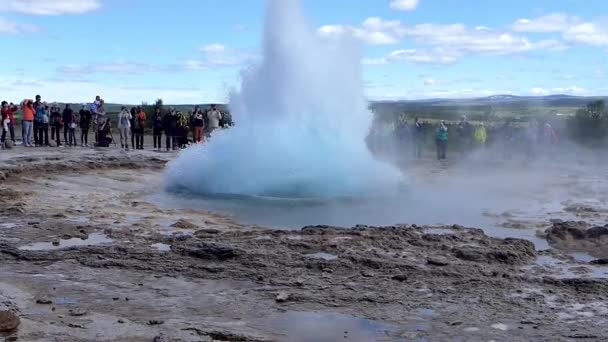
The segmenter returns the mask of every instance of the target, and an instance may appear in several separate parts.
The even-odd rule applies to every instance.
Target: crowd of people
[[[82,106],[78,112],[74,111],[68,103],[61,108],[55,104],[50,105],[42,101],[41,95],[36,95],[35,100],[25,99],[18,105],[2,100],[1,111],[3,127],[1,139],[3,146],[16,144],[15,129],[17,125],[16,114],[21,113],[22,140],[24,147],[62,146],[89,146],[89,130],[94,129],[95,147],[108,147],[112,144],[118,145],[113,136],[111,117],[106,113],[104,100],[98,95],[92,103]],[[183,148],[193,143],[203,143],[210,138],[216,129],[233,125],[232,119],[228,113],[222,112],[214,104],[207,108],[195,107],[190,113],[183,113],[172,108],[165,111],[161,108],[156,108],[153,117],[149,119],[141,106],[129,108],[123,106],[116,119],[116,124],[119,132],[121,148],[144,150],[144,138],[151,127],[154,149],[159,150],[163,149],[162,139],[164,134],[165,140],[164,148],[168,151]],[[80,131],[80,140],[76,140],[78,127]]]
[[[411,146],[414,158],[421,158],[423,147],[427,141],[428,136],[432,135],[436,151],[437,160],[447,160],[448,147],[452,145],[452,149],[462,156],[471,151],[482,150],[491,145],[499,145],[505,157],[509,158],[514,151],[518,149],[524,152],[527,157],[533,156],[535,151],[558,144],[559,140],[557,132],[550,123],[533,120],[527,123],[517,125],[509,119],[500,124],[470,123],[464,115],[458,123],[447,123],[443,119],[436,124],[425,123],[416,117],[412,125],[407,124],[407,120],[400,123],[396,126],[394,132],[400,147]]]

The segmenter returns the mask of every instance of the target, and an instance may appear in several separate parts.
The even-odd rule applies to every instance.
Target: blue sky
[[[602,0],[352,0],[301,0],[307,15],[320,36],[329,40],[341,36],[350,36],[361,42],[362,65],[366,94],[371,99],[409,99],[443,97],[472,97],[496,94],[539,95],[558,93],[577,95],[608,95],[608,22],[602,13],[608,13],[608,1]],[[238,86],[240,71],[260,57],[260,46],[265,0],[0,0],[0,38],[4,50],[0,57],[0,98],[15,101],[40,93],[49,101],[86,102],[99,93],[109,102],[128,103],[150,102],[159,97],[170,103],[224,102],[229,89]]]

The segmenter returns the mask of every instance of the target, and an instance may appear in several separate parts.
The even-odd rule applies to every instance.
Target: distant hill
[[[370,107],[379,118],[390,121],[397,116],[404,116],[409,117],[418,116],[424,118],[437,118],[454,120],[466,114],[470,119],[489,120],[499,120],[509,117],[524,117],[546,115],[573,115],[576,110],[592,101],[600,99],[608,100],[608,97],[586,97],[557,94],[545,96],[530,96],[496,95],[481,98],[461,99],[436,99],[389,101],[377,101],[371,102]]]

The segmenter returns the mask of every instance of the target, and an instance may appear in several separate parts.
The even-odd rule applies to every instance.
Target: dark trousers
[[[447,145],[447,141],[445,140],[437,140],[437,156],[438,160],[441,160],[446,159]]]
[[[61,145],[61,137],[60,139],[61,132],[60,134],[62,126],[58,126],[60,125],[56,126],[52,126],[51,131],[51,139],[56,141],[58,147],[59,146]]]
[[[144,137],[144,130],[141,128],[134,130],[135,131],[135,135],[136,149],[142,149],[143,151]]]
[[[155,149],[158,148],[158,149],[162,148],[162,142],[161,144],[162,138],[162,130],[160,129],[154,129],[153,132],[154,147]]]
[[[15,135],[14,128],[13,124],[9,122],[7,125],[8,131],[9,131],[12,142],[15,143]],[[1,142],[3,143],[5,142],[7,130],[6,131],[3,127],[3,130],[1,138]]]
[[[37,123],[36,126],[34,133],[36,144],[41,145],[49,145],[49,137],[48,133],[49,125],[48,123]]]
[[[41,125],[36,121],[34,119],[33,124],[33,129],[34,141],[34,145],[41,145],[38,139],[38,133],[37,135],[39,125]]]
[[[135,142],[135,138],[137,130],[132,126],[130,127],[131,135],[131,145],[134,150],[136,147]]]
[[[67,124],[64,124],[63,128],[64,142],[66,145],[71,145],[71,142],[68,144],[69,125],[69,124],[65,123]]]
[[[69,140],[69,145],[73,145],[76,146],[77,144],[75,132],[75,128],[69,128],[68,134]]]
[[[86,145],[88,145],[88,135],[89,127],[87,126],[81,126],[81,144]]]
[[[166,140],[166,150],[168,151],[172,149],[173,149],[175,140],[173,136],[174,135],[174,131],[172,130],[168,130],[165,132]]]

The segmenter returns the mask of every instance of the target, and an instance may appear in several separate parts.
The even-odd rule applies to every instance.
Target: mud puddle
[[[72,247],[87,246],[92,246],[96,245],[112,243],[114,241],[107,236],[107,235],[99,233],[91,233],[88,237],[84,239],[78,238],[62,239],[57,241],[51,242],[41,242],[35,243],[28,245],[19,247],[20,250],[33,251],[58,250]]]

